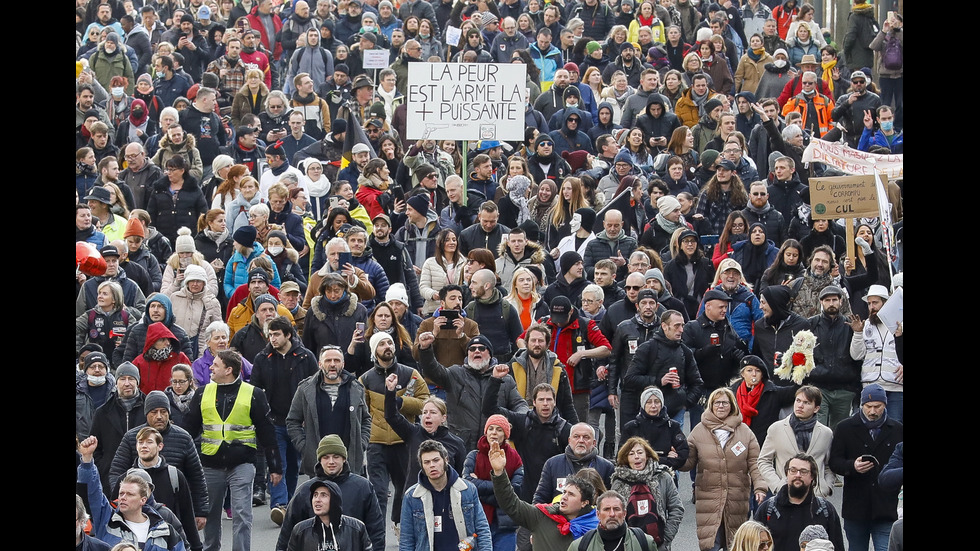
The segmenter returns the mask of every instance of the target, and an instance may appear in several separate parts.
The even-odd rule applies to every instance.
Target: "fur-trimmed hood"
[[[530,252],[530,263],[535,264],[543,264],[547,256],[542,246],[537,243],[532,241],[528,241],[525,247],[526,248],[525,253]],[[503,239],[497,247],[498,258],[503,258],[505,253],[510,260],[514,261],[513,257],[507,247],[507,241]]]
[[[325,301],[324,297],[322,295],[313,297],[309,311],[313,313],[319,321],[324,322],[327,316],[326,308],[331,308],[331,305]],[[353,315],[359,303],[357,295],[348,290],[348,300],[347,305],[343,307],[342,317],[348,317]]]
[[[189,150],[196,148],[196,140],[193,134],[185,132],[184,142],[181,145],[181,149]],[[173,145],[168,133],[165,132],[159,143],[160,149],[169,148]]]

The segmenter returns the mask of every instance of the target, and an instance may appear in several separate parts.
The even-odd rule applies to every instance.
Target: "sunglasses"
[[[640,290],[644,288],[643,286],[630,286],[628,285],[624,288],[628,291],[636,291]]]
[[[483,352],[487,351],[487,347],[483,345],[475,345],[470,347],[469,346],[468,351],[473,352]]]
[[[549,147],[553,146],[553,142],[548,141],[544,141],[539,143],[539,145],[544,146],[549,146]]]

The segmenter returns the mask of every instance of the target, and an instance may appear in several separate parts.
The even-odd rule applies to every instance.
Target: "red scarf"
[[[751,421],[758,413],[757,407],[764,388],[764,382],[757,385],[749,391],[744,381],[737,388],[736,396],[738,407],[741,412],[743,421],[747,426],[751,426]]]
[[[557,523],[558,530],[561,535],[568,535],[571,531],[571,522],[563,515],[549,512],[550,504],[544,504],[540,503],[535,505],[542,513],[550,518]]]
[[[476,460],[474,469],[474,473],[480,480],[491,480],[491,469],[488,452],[491,448],[486,436],[481,436],[478,442]],[[515,471],[522,466],[522,460],[519,454],[511,447],[506,440],[500,447],[505,453],[507,458],[505,469],[509,478],[512,478]],[[495,506],[484,504],[482,505],[487,518],[488,523],[492,523],[495,515]]]
[[[655,13],[648,18],[643,17],[643,16],[638,14],[636,18],[639,22],[641,26],[647,26],[652,27],[654,19],[656,19]]]

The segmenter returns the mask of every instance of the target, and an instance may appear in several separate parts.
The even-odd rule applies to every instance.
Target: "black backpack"
[[[631,486],[630,494],[628,498],[626,510],[626,519],[627,525],[637,528],[653,537],[655,542],[659,545],[663,543],[663,535],[665,528],[664,520],[658,513],[656,500],[648,484],[638,483]]]
[[[646,534],[640,529],[635,527],[629,527],[633,534],[639,542],[641,551],[650,551],[646,538]],[[591,530],[583,535],[579,541],[579,545],[576,551],[586,551],[595,535],[597,530]]]

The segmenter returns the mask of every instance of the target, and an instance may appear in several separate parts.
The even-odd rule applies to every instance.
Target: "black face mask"
[[[133,109],[132,112],[133,117],[138,119],[142,117],[144,113],[142,110],[138,109]]]

